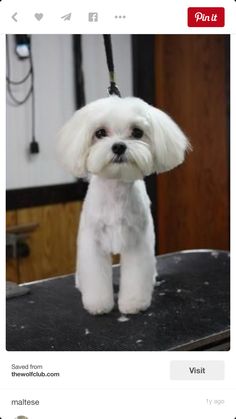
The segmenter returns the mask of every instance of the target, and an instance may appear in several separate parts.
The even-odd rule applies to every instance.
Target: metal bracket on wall
[[[15,258],[28,256],[29,252],[29,248],[25,240],[39,225],[38,223],[30,223],[32,224],[27,224],[23,225],[15,226],[8,227],[6,231],[6,245],[8,250],[7,251],[7,258]]]

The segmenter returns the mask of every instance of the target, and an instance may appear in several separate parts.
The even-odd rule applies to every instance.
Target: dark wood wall
[[[229,37],[222,35],[173,35],[163,36],[157,35],[155,39],[155,68],[156,90],[156,106],[162,109],[172,116],[187,134],[193,147],[193,151],[188,155],[185,163],[180,167],[170,172],[157,176],[157,213],[158,247],[159,253],[171,252],[184,249],[201,248],[229,249],[229,108]]]

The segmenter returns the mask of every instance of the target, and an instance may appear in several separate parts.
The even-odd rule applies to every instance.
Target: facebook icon
[[[98,13],[96,12],[90,12],[88,15],[88,21],[91,22],[97,22],[98,20]]]

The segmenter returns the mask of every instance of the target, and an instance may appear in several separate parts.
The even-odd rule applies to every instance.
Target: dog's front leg
[[[85,309],[92,314],[101,314],[110,312],[114,305],[112,278],[112,270],[111,255],[102,250],[96,240],[95,233],[90,229],[83,229],[79,235],[78,250],[77,273],[78,277],[76,283],[82,294],[82,300]]]
[[[135,247],[128,248],[121,254],[121,278],[119,298],[118,303],[120,312],[127,314],[134,314],[147,309],[151,305],[152,294],[156,272],[156,265],[153,246],[152,247],[144,238],[142,243],[138,243]]]

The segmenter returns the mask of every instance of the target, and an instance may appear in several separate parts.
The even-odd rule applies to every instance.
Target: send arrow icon
[[[63,19],[64,21],[68,21],[66,20],[70,21],[71,19],[71,13],[70,13],[68,14],[67,14],[61,17],[61,19]]]

